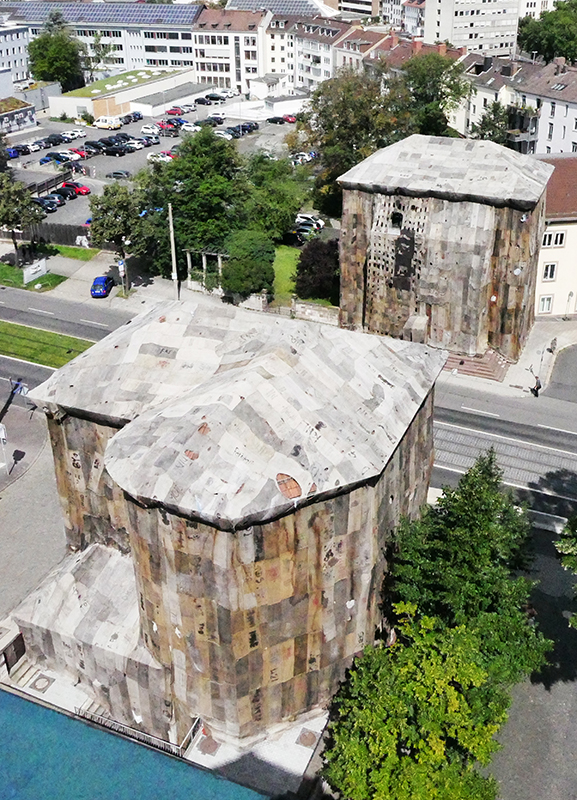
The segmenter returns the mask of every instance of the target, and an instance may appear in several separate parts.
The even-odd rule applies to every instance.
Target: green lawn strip
[[[92,346],[93,342],[40,329],[33,328],[12,323],[0,321],[0,354],[55,368],[61,367],[69,361]]]
[[[37,278],[25,285],[23,283],[23,274],[22,269],[0,262],[0,285],[24,289],[31,291],[45,291],[54,287],[66,280],[66,277],[52,273],[48,273]]]
[[[297,248],[282,245],[276,248],[276,255],[273,267],[275,272],[274,291],[276,305],[290,305],[292,297],[295,291],[294,282],[292,278],[296,271],[296,267],[301,251]]]
[[[100,252],[98,248],[90,248],[70,246],[60,245],[49,245],[50,248],[54,248],[63,257],[85,261],[91,260],[96,254]]]

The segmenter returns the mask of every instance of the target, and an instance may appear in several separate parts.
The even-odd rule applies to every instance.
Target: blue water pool
[[[111,800],[263,800],[263,796],[174,759],[95,728],[0,690],[0,800]]]

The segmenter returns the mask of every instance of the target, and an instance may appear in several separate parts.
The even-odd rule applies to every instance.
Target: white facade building
[[[426,0],[405,0],[402,4],[403,13],[402,18],[402,27],[404,31],[412,36],[420,37],[424,37],[424,22],[425,16]]]
[[[544,11],[549,11],[554,10],[554,0],[520,0],[519,5],[519,19],[528,16],[534,18],[539,18]]]
[[[392,28],[400,30],[403,25],[403,4],[402,0],[383,0],[381,3],[381,8],[380,10],[382,21],[389,24]]]
[[[440,41],[448,41],[456,47],[467,47],[469,51],[479,51],[494,54],[505,54],[515,51],[517,28],[519,16],[519,0],[494,0],[490,2],[483,0],[427,0],[425,11],[424,40],[429,43]]]
[[[28,63],[28,46],[30,39],[30,33],[27,26],[13,25],[7,24],[0,27],[0,70],[9,70],[11,74],[12,80],[14,82],[22,81],[28,78],[29,74]]]

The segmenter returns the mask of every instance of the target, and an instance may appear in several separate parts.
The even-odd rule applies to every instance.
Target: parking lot
[[[240,101],[236,98],[211,106],[202,106],[181,116],[192,122],[203,119],[214,113],[223,113],[226,117],[226,122],[216,130],[251,120],[259,122],[259,130],[244,136],[236,142],[240,153],[251,153],[261,150],[279,155],[289,155],[283,138],[295,126],[289,123],[282,125],[267,123],[263,110],[255,108],[255,103]],[[149,153],[169,150],[182,139],[182,133],[178,138],[160,137],[160,144],[118,157],[99,155],[74,163],[85,167],[87,175],[75,175],[74,179],[89,187],[92,194],[101,194],[105,185],[115,181],[106,177],[107,173],[117,170],[128,170],[133,176],[148,165],[147,157]],[[41,150],[9,161],[16,179],[27,182],[33,174],[47,176],[57,174],[58,170],[53,164],[40,166],[39,161],[49,151]],[[47,217],[47,221],[65,224],[84,224],[90,217],[89,196],[78,196]],[[79,127],[76,123],[54,122],[40,115],[40,125],[33,129],[8,136],[9,143],[16,144],[35,141],[51,134]],[[119,132],[84,126],[86,137],[77,139],[69,144],[53,147],[49,150],[62,150],[81,145],[85,140],[97,140]],[[133,136],[141,136],[141,126],[169,117],[165,114],[152,119],[148,118],[122,126],[121,131]]]

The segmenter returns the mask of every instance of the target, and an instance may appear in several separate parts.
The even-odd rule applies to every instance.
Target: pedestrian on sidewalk
[[[539,391],[541,390],[542,386],[541,382],[538,376],[535,376],[535,386],[530,388],[531,393],[536,397],[540,396],[539,395]]]

